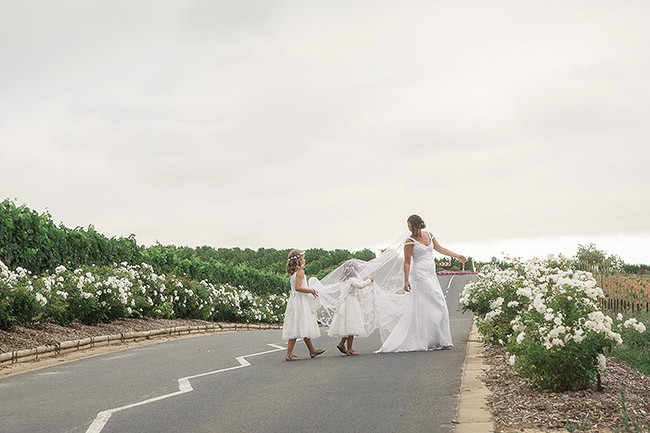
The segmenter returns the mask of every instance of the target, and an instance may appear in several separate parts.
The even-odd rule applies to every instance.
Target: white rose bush
[[[27,325],[47,321],[64,324],[77,320],[86,324],[92,324],[130,317],[173,318],[191,318],[218,321],[272,323],[281,323],[288,296],[275,294],[261,295],[255,294],[241,286],[236,287],[226,284],[216,286],[206,281],[197,281],[169,274],[159,276],[146,262],[140,265],[116,264],[109,266],[85,266],[69,270],[64,266],[57,267],[54,272],[36,276],[22,268],[11,270],[0,261],[0,329],[10,329],[16,324]]]
[[[521,262],[514,262],[512,267],[503,270],[491,265],[485,266],[477,276],[477,281],[466,284],[460,299],[460,308],[464,311],[470,310],[477,316],[477,327],[487,343],[504,346],[508,353],[509,364],[531,380],[532,385],[554,391],[585,388],[605,370],[605,360],[604,353],[614,347],[623,343],[622,332],[626,334],[645,332],[645,325],[633,318],[623,322],[621,316],[614,320],[599,309],[599,302],[604,296],[591,273],[572,269],[569,261],[562,257],[551,256],[544,261],[537,259]]]
[[[468,283],[461,296],[460,305],[463,311],[471,310],[480,319],[477,323],[478,328],[487,343],[495,345],[503,345],[505,340],[512,332],[510,323],[517,316],[527,300],[518,290],[524,287],[525,281],[513,268],[502,270],[490,265],[485,267],[477,276],[477,281]]]

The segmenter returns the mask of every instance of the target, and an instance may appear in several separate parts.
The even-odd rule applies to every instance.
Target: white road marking
[[[452,275],[448,283],[447,290],[445,292],[445,298],[449,291],[450,286],[455,276],[456,275]]]
[[[190,376],[184,377],[178,379],[179,391],[138,402],[128,405],[99,412],[94,420],[85,433],[98,433],[102,430],[112,414],[124,410],[158,401],[183,394],[193,391],[192,387],[189,380],[196,378],[246,367],[251,365],[245,358],[271,353],[286,349],[286,348],[272,343],[267,345],[276,349],[251,354],[242,356],[236,358],[240,365]]]

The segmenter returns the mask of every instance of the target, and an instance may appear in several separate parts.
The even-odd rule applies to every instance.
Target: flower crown
[[[305,252],[301,252],[301,253],[296,255],[290,256],[288,257],[287,261],[295,260],[299,258],[304,255],[305,255]]]

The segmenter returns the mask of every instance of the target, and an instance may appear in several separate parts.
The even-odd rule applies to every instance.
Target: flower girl
[[[314,300],[318,295],[316,290],[308,288],[307,281],[303,269],[305,262],[305,252],[295,249],[290,252],[287,260],[286,269],[287,274],[291,275],[291,290],[284,318],[282,340],[288,342],[285,360],[292,361],[301,359],[292,354],[297,339],[302,337],[308,349],[311,358],[322,354],[325,350],[315,350],[310,339],[321,336],[314,310]]]
[[[343,272],[340,279],[344,283],[341,287],[337,306],[329,327],[328,334],[330,336],[343,337],[337,346],[341,352],[347,355],[358,355],[359,353],[352,350],[353,341],[355,336],[362,337],[367,337],[370,332],[369,326],[364,323],[364,317],[360,303],[357,297],[357,290],[365,288],[374,282],[374,278],[371,277],[362,282],[358,278],[358,268],[354,260],[350,260],[343,265]],[[347,341],[347,351],[345,347]]]

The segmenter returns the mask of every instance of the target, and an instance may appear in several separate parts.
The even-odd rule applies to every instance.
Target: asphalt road
[[[0,380],[0,432],[121,432],[398,432],[407,431],[450,432],[457,403],[466,343],[471,326],[471,315],[457,312],[457,302],[464,283],[473,276],[454,276],[441,276],[442,289],[449,287],[448,299],[454,348],[450,350],[391,354],[372,354],[381,345],[378,334],[355,341],[355,349],[362,354],[356,357],[344,357],[335,347],[337,340],[326,336],[326,328],[322,328],[322,337],[314,340],[315,347],[326,349],[325,355],[310,360],[303,342],[298,342],[294,353],[304,359],[296,362],[284,362],[280,331],[255,331],[210,335],[145,346],[85,359],[6,378]]]

